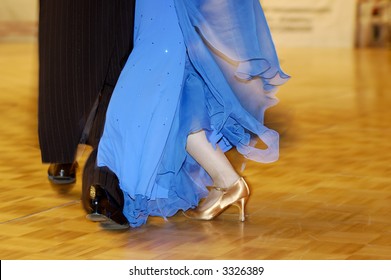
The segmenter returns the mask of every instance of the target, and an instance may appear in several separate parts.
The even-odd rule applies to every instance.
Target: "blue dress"
[[[277,87],[290,78],[280,68],[277,56],[261,6],[257,0],[167,0],[163,1],[143,0],[136,3],[134,48],[121,74],[108,107],[105,126],[98,150],[98,166],[106,166],[117,175],[125,199],[124,214],[133,228],[146,223],[148,216],[170,217],[179,211],[195,207],[208,192],[206,186],[212,184],[211,179],[205,171],[186,151],[186,141],[189,134],[202,130],[206,132],[208,139],[213,146],[219,145],[225,152],[234,146],[244,157],[260,162],[271,162],[278,159],[278,133],[263,126],[264,110],[278,102],[274,96]],[[258,149],[253,146],[260,140],[267,145],[267,149]]]

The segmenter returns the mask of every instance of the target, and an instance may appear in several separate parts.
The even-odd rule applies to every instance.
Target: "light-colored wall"
[[[353,47],[355,40],[356,18],[356,8],[357,0],[261,0],[273,37],[278,46],[289,47]]]
[[[357,0],[260,0],[262,4],[272,32],[274,40],[279,47],[353,47],[355,34],[355,14]],[[0,0],[0,41],[10,41],[35,40],[37,33],[38,11],[38,0]]]
[[[29,41],[36,40],[37,33],[38,13],[38,0],[0,0],[0,41]]]

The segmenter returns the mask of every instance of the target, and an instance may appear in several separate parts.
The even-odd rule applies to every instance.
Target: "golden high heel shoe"
[[[232,185],[228,188],[220,188],[214,187],[208,196],[205,201],[196,208],[184,212],[185,216],[192,219],[205,220],[211,220],[219,215],[227,208],[231,205],[236,205],[239,209],[239,217],[240,221],[245,222],[245,205],[249,196],[250,192],[248,186],[243,178],[241,177]]]

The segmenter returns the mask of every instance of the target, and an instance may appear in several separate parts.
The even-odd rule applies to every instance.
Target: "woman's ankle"
[[[216,176],[219,177],[214,179],[214,184],[216,187],[223,188],[227,188],[227,189],[233,185],[233,184],[239,180],[240,177],[236,172],[231,174],[225,174],[220,176]]]

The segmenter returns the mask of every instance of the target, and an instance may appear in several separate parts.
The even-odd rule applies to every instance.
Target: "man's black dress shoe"
[[[58,185],[62,185],[71,184],[75,183],[76,179],[76,171],[78,166],[77,162],[73,162],[75,163],[67,163],[63,164],[55,163],[50,164],[49,168],[48,169],[48,178],[51,183]]]
[[[100,222],[102,228],[115,230],[120,229],[126,229],[130,227],[126,218],[123,214],[122,208],[111,195],[100,186],[96,184],[89,187],[90,205],[90,209],[89,213],[86,217],[91,221],[96,222]]]
[[[85,163],[82,178],[82,195],[81,197],[82,205],[87,214],[86,218],[94,222],[100,222],[101,227],[105,229],[112,230],[126,229],[129,228],[128,222],[126,218],[123,214],[124,198],[123,192],[119,187],[118,179],[113,172],[107,168],[101,168],[96,166],[96,160],[97,152],[95,148],[90,155]]]

